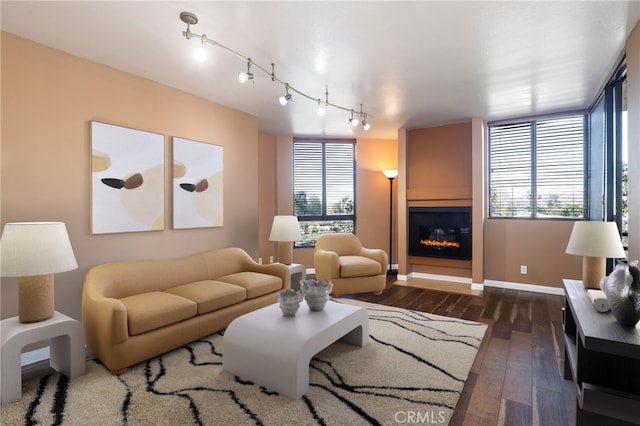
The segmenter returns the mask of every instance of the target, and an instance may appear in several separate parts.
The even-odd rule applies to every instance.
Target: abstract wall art
[[[164,230],[164,135],[91,121],[91,147],[92,151],[91,170],[92,174],[91,185],[91,210],[92,230],[93,234]]]
[[[218,145],[184,139],[177,137],[173,137],[173,225],[174,229],[213,227],[219,227],[223,225],[223,147]]]

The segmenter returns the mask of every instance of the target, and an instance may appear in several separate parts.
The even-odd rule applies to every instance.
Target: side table
[[[285,265],[289,268],[290,274],[291,288],[296,290],[300,290],[300,280],[306,280],[306,269],[305,265],[292,263],[292,264]]]
[[[601,426],[640,425],[640,327],[625,327],[617,323],[612,313],[601,313],[596,311],[581,281],[564,279],[565,303],[563,320],[564,330],[564,378],[573,381],[576,391],[576,425],[581,426]]]
[[[20,323],[17,317],[8,318],[1,321],[0,336],[1,334],[0,372],[1,404],[6,404],[20,399],[22,395],[22,388],[21,353],[24,346],[30,344],[50,340],[50,366],[71,379],[84,374],[86,362],[85,351],[84,328],[80,322],[56,311],[50,319],[33,323]]]

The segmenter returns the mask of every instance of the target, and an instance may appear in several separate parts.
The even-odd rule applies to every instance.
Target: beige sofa
[[[223,248],[176,259],[115,262],[95,266],[90,269],[85,278],[82,297],[82,319],[86,332],[86,342],[89,349],[114,374],[121,374],[130,366],[164,353],[223,329],[236,317],[277,301],[277,291],[290,287],[290,275],[287,266],[280,264],[261,265],[256,262],[241,248]]]

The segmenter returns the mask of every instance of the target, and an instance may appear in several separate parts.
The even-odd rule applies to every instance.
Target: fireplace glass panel
[[[410,207],[409,212],[408,240],[410,256],[430,257],[461,260],[471,260],[471,207]]]

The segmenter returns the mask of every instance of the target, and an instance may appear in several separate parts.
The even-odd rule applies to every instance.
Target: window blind
[[[328,232],[354,232],[355,228],[355,145],[354,141],[344,142],[294,140],[294,204],[295,214],[299,220],[303,240],[295,246],[304,246],[313,245],[318,235]]]
[[[534,218],[583,217],[584,195],[584,147],[585,119],[584,115],[575,115],[565,117],[492,126],[489,126],[490,171],[489,176],[490,197],[489,202],[489,216],[494,217],[530,217]]]

